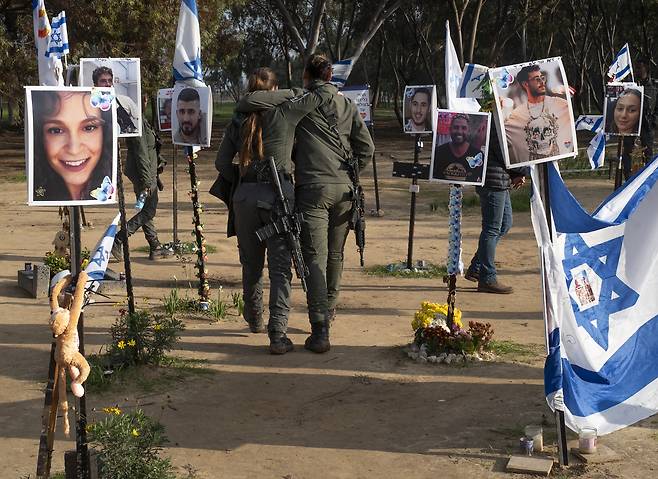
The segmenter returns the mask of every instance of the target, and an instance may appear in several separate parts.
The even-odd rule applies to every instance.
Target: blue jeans
[[[475,272],[479,272],[479,283],[484,284],[492,283],[497,281],[497,274],[494,262],[496,247],[501,238],[508,232],[512,225],[512,209],[509,190],[496,190],[482,187],[476,189],[480,197],[482,220],[482,230],[479,238],[478,249],[471,262],[470,269]]]

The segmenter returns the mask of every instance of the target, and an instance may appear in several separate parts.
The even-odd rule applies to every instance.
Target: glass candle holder
[[[579,451],[584,454],[592,454],[596,452],[597,444],[597,430],[594,428],[582,428],[579,432]]]

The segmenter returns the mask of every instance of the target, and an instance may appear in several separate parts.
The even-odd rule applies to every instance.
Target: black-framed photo
[[[486,112],[470,112],[454,111],[438,109],[436,113],[436,127],[434,135],[430,169],[430,181],[466,185],[483,185],[485,180],[491,118],[491,114]]]
[[[119,127],[119,137],[141,136],[142,123],[141,122],[142,114],[140,58],[81,58],[80,63],[79,82],[80,86],[114,87],[116,93],[117,111],[117,120]]]
[[[193,87],[181,84],[176,84],[171,101],[175,111],[172,115],[172,140],[175,145],[209,147],[212,122],[212,95],[210,87]]]
[[[174,89],[172,88],[168,88],[164,89],[159,89],[157,95],[158,127],[160,131],[171,131],[172,127],[172,101]]]
[[[116,203],[117,161],[117,150],[116,107],[113,88],[72,87],[26,87],[26,158],[28,182],[28,205],[40,206],[94,205]]]
[[[561,57],[547,59],[491,69],[489,71],[496,103],[496,114],[495,118],[500,138],[505,138],[501,145],[507,166],[512,167],[557,160],[577,156],[577,144],[574,119],[568,84]]]
[[[608,83],[606,86],[606,94],[604,106],[604,133],[614,136],[639,136],[641,131],[644,94],[644,90],[643,86],[628,82],[622,83]]]
[[[437,108],[436,89],[434,85],[420,85],[418,86],[406,86],[404,94],[403,111],[404,126],[403,130],[405,133],[420,134],[430,134],[433,132],[434,124],[433,114]]]

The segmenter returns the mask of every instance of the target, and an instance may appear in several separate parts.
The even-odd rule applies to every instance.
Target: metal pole
[[[420,134],[415,134],[414,159],[414,172],[412,175],[412,183],[410,187],[411,195],[410,220],[409,229],[407,263],[407,269],[411,269],[413,260],[413,240],[415,220],[416,200],[416,193],[419,191],[417,177],[418,173],[417,168],[419,164],[419,155],[423,145]]]
[[[77,419],[76,424],[76,437],[77,475],[78,479],[87,479],[89,470],[88,457],[88,450],[86,432],[87,421],[86,400],[86,394],[79,398],[75,397],[75,406]],[[71,243],[71,274],[76,282],[81,269],[81,218],[79,206],[74,206],[71,221],[71,229],[73,237]],[[84,356],[85,352],[84,345],[84,313],[81,311],[78,321],[77,328],[79,343],[79,352]]]
[[[568,466],[569,462],[565,420],[564,415],[564,411],[555,407],[555,414],[559,462],[561,466]],[[546,163],[541,163],[537,168],[541,178],[540,185],[540,192],[544,206],[550,239],[553,240],[552,215],[551,216],[548,174],[548,168]],[[546,287],[544,287],[544,304],[547,304],[547,297],[548,292]],[[544,263],[544,258],[542,258],[542,266]]]
[[[122,163],[121,150],[117,142],[118,173],[117,174],[117,191],[119,204],[121,229],[118,234],[123,246],[123,253],[128,305],[128,310],[130,314],[135,313],[135,305],[132,280],[129,245],[129,241],[127,231],[127,226],[125,202],[123,179],[122,173],[123,169]]]
[[[618,159],[617,164],[617,170],[615,176],[614,190],[616,190],[622,185],[623,181],[623,151],[624,153],[623,144],[623,137],[619,135],[618,139],[617,158]]]
[[[180,248],[180,244],[178,236],[178,210],[177,179],[177,158],[178,156],[177,145],[173,144],[173,191],[173,236],[173,246],[175,251],[179,252]]]
[[[461,190],[461,185],[450,184],[450,193],[449,230],[449,240],[448,263],[450,265],[452,259],[457,259],[458,264],[460,253],[452,255],[457,252],[454,248],[461,250],[461,215],[463,194]],[[448,271],[448,275],[445,281],[448,285],[448,292],[447,303],[448,307],[447,314],[447,320],[448,326],[452,328],[454,321],[454,314],[456,295],[456,283],[457,273],[449,266]],[[456,204],[453,204],[453,199],[457,200]],[[456,269],[459,269],[459,265],[455,264]],[[456,236],[454,239],[453,234]]]
[[[376,160],[376,151],[373,155],[372,162],[374,183],[375,193],[375,203],[376,208],[374,212],[373,216],[382,216],[380,205],[380,198],[379,193],[378,180]],[[374,144],[374,122],[371,121],[368,127],[372,139]]]

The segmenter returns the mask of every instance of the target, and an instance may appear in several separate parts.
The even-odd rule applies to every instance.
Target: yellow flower
[[[131,432],[132,436],[137,437],[140,435],[139,431],[135,428],[133,428]]]
[[[94,425],[92,422],[91,424],[87,424],[85,428],[86,432],[90,432],[94,429]]]
[[[134,347],[136,345],[136,341],[133,339],[132,339],[127,342],[128,347],[129,346]]]
[[[119,415],[123,412],[117,407],[105,407],[107,408],[103,408],[103,411],[108,414],[112,414]]]
[[[124,340],[120,340],[117,344],[117,346],[118,348],[123,350],[125,348],[126,344]]]
[[[88,259],[84,259],[81,264],[81,269],[85,269],[89,263],[89,260]]]
[[[162,329],[162,325],[161,324],[157,324],[153,327],[155,328],[153,329],[157,331]]]

